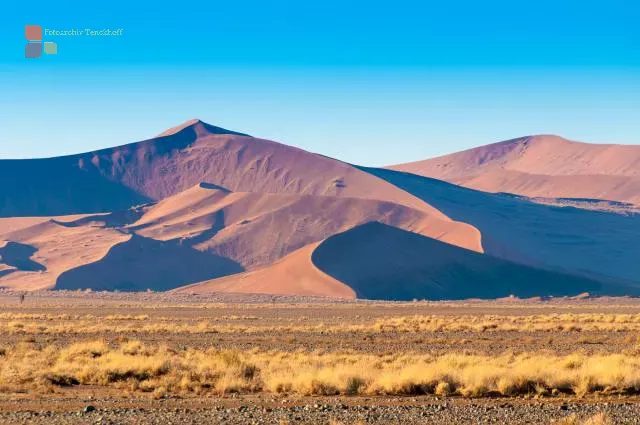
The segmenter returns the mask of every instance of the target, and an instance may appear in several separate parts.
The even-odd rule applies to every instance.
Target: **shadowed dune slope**
[[[125,209],[132,205],[148,202],[149,198],[116,182],[110,181],[94,171],[81,169],[73,158],[62,157],[53,159],[15,160],[0,160],[0,217],[25,216],[43,216],[62,215],[91,212],[106,212],[112,210]]]
[[[524,297],[544,295],[575,295],[585,291],[602,292],[601,283],[583,278],[535,269],[459,248],[422,236],[378,223],[372,222],[331,237],[319,245],[312,255],[313,264],[325,273],[351,287],[359,298],[397,300],[409,300],[415,298],[440,299],[495,298],[513,295]]]
[[[113,246],[105,257],[96,262],[88,264],[66,271],[59,276],[56,283],[56,289],[73,289],[88,288],[99,290],[142,291],[148,289],[162,291],[204,280],[241,272],[243,268],[231,260],[207,253],[200,252],[175,242],[164,242],[133,235],[125,241]]]
[[[605,282],[609,279],[633,285],[640,284],[640,224],[640,215],[623,215],[585,210],[568,207],[557,207],[537,204],[508,195],[493,194],[465,188],[437,180],[391,170],[379,169],[366,169],[372,173],[423,199],[454,219],[468,223],[481,230],[484,252],[492,256],[537,267],[584,275]]]
[[[531,197],[574,198],[604,199],[640,204],[640,146],[593,144],[574,142],[555,136],[530,136],[480,147],[436,158],[392,166],[396,170],[439,179],[484,191],[513,193]]]
[[[31,259],[32,256],[37,250],[31,246],[14,242],[0,241],[0,265],[5,266],[0,269],[0,277],[10,272],[19,270],[30,271],[44,271],[45,267],[41,264]]]
[[[353,299],[357,295],[350,287],[331,277],[316,268],[311,260],[311,255],[320,243],[312,243],[288,255],[271,265],[253,271],[204,282],[176,289],[174,292],[195,293],[199,294],[216,292],[266,294],[316,296]]]

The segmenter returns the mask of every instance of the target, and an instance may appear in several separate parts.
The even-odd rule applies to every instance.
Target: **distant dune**
[[[88,153],[57,158],[0,162],[0,287],[22,290],[53,289],[140,290],[202,292],[234,292],[400,300],[416,298],[442,299],[447,298],[593,294],[636,295],[640,286],[640,213],[624,202],[635,202],[639,193],[633,183],[639,178],[637,147],[586,145],[548,136],[517,139],[431,160],[397,166],[413,172],[360,167],[284,145],[192,120],[145,141]],[[483,192],[415,174],[425,172],[465,185],[482,185]],[[491,191],[525,193],[524,197],[501,193]]]
[[[530,136],[484,146],[436,158],[392,166],[390,168],[423,176],[432,177],[468,187],[490,192],[506,192],[532,197],[559,198],[583,198],[622,201],[640,205],[640,146],[595,144],[574,142],[555,136]]]
[[[132,205],[163,199],[188,189],[201,182],[208,182],[232,191],[340,196],[384,200],[431,211],[432,215],[439,212],[414,197],[346,163],[275,142],[255,138],[209,125],[197,120],[192,120],[153,139],[131,144],[78,155],[38,160],[0,160],[0,181],[4,182],[0,196],[0,217],[23,216],[44,216],[103,212],[125,209]]]
[[[586,276],[616,285],[640,286],[640,263],[634,259],[640,258],[640,214],[624,215],[566,207],[559,207],[535,203],[509,195],[488,193],[459,186],[438,180],[392,170],[367,168],[372,173],[428,202],[455,220],[471,224],[481,232],[484,252],[488,255],[531,266]]]

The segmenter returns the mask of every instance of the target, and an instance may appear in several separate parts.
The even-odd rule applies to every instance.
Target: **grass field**
[[[529,409],[533,406],[559,406],[540,417],[540,423],[625,423],[627,416],[638,413],[636,402],[640,389],[640,303],[631,299],[427,303],[322,302],[317,300],[251,298],[230,302],[224,299],[153,294],[89,294],[76,292],[31,294],[22,303],[14,293],[0,294],[0,411],[21,412],[19,407],[31,402],[31,409],[75,410],[81,400],[102,400],[103,404],[125,403],[129,406],[147,405],[152,413],[172,402],[192,408],[205,400],[221,407],[246,402],[246,409],[266,409],[262,423],[269,423],[267,409],[277,413],[284,399],[294,409],[303,406],[350,404],[390,410],[395,415],[415,415],[414,409],[446,403],[444,413],[456,416],[421,423],[442,423],[477,418],[469,409],[508,404],[517,409]],[[351,412],[351,405],[341,415],[277,417],[290,423],[387,423]],[[535,423],[526,415],[537,413],[527,411],[505,423]],[[565,410],[559,408],[568,403],[579,407]]]

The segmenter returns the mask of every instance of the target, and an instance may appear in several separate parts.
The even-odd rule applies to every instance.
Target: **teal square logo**
[[[57,54],[57,44],[53,42],[44,42],[44,53],[48,55],[53,55]]]

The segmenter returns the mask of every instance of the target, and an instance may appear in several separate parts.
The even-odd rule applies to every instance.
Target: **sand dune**
[[[500,258],[531,266],[574,273],[605,281],[612,280],[633,286],[640,285],[640,243],[640,215],[624,215],[572,208],[537,204],[511,196],[483,192],[458,186],[438,180],[390,170],[372,168],[368,171],[423,199],[456,220],[468,223],[480,230],[485,253]]]
[[[601,198],[635,202],[639,176],[637,147],[580,144],[549,136],[518,139],[423,162],[398,166],[417,172],[435,170],[441,178],[489,190],[510,191],[544,199],[546,206],[510,195],[483,192],[412,174],[386,169],[365,168],[192,120],[149,140],[84,154],[42,160],[0,161],[0,199],[0,220],[0,287],[27,290],[50,288],[78,289],[169,290],[188,285],[184,291],[215,291],[318,295],[348,298],[356,296],[387,299],[485,297],[516,295],[567,295],[585,291],[614,294],[635,293],[640,286],[640,216],[622,204],[617,207],[627,215],[553,206],[555,196]],[[569,200],[569,205],[595,204]]]
[[[247,193],[233,193],[211,184],[201,184],[157,203],[113,213],[65,217],[0,219],[0,229],[13,229],[0,235],[3,239],[33,247],[33,254],[47,271],[22,270],[18,272],[4,272],[0,279],[0,286],[21,287],[32,289],[48,288],[71,289],[165,290],[268,265],[301,248],[368,221],[376,220],[478,251],[482,250],[479,232],[471,226],[390,202],[330,196]]]
[[[575,295],[585,291],[600,292],[603,286],[598,282],[578,277],[535,269],[456,247],[428,238],[378,223],[368,223],[327,239],[313,252],[312,261],[322,271],[352,288],[359,298],[407,300],[415,298],[442,299],[495,298],[513,295],[524,297],[539,295]]]
[[[356,197],[366,199],[385,200],[443,215],[420,200],[346,163],[275,142],[259,139],[210,125],[197,120],[192,120],[165,132],[153,139],[83,154],[55,158],[31,160],[0,160],[0,180],[5,183],[0,191],[0,217],[23,216],[45,216],[103,212],[124,210],[133,205],[156,201],[179,193],[205,181],[233,191]]]
[[[604,199],[640,204],[640,146],[593,144],[574,142],[555,136],[533,136],[506,141],[436,158],[393,166],[392,169],[444,180],[468,187],[491,192],[507,192],[531,197],[576,198]]]
[[[512,295],[527,297],[538,295],[575,295],[585,291],[599,294],[603,289],[603,284],[585,278],[541,270],[498,259],[376,222],[370,222],[335,235],[320,243],[307,246],[284,258],[273,265],[251,272],[180,288],[175,291],[193,293],[220,292],[321,295],[331,297],[400,300],[423,299],[497,298]]]
[[[96,173],[80,169],[72,156],[50,159],[24,160],[0,160],[0,217],[49,216],[104,212],[125,209],[133,205],[149,202],[149,198],[116,182],[111,181]]]
[[[162,291],[204,280],[241,272],[243,268],[230,259],[198,251],[176,242],[162,242],[132,234],[126,241],[113,245],[105,256],[97,261],[67,270],[57,278],[55,289],[75,289],[88,288],[100,290],[144,291],[148,289]]]
[[[113,214],[81,217],[65,222],[54,219],[38,220],[30,226],[0,235],[5,244],[0,250],[0,287],[25,290],[50,289],[145,290],[164,290],[200,281],[243,271],[242,267],[230,259],[182,245],[180,241],[158,241],[128,232],[124,228],[114,227]],[[116,217],[127,218],[128,214],[117,214]]]
[[[47,269],[41,264],[31,259],[32,255],[38,250],[28,245],[7,241],[0,241],[0,261],[5,267],[0,270],[0,277],[12,271],[17,271],[21,270],[26,271],[43,271]]]
[[[79,169],[98,173],[152,199],[159,200],[184,191],[201,182],[207,182],[235,192],[285,193],[333,196],[341,196],[390,201],[417,208],[427,209],[434,214],[439,213],[414,197],[346,163],[289,146],[232,132],[221,134],[222,130],[196,120],[180,127],[177,132],[171,131],[169,135],[125,146],[77,156]]]
[[[131,237],[116,230],[91,226],[68,227],[65,222],[48,219],[23,228],[5,233],[0,233],[0,240],[4,240],[24,247],[22,260],[41,265],[42,268],[33,268],[18,267],[12,272],[0,276],[0,287],[5,287],[23,290],[32,290],[54,288],[58,277],[66,271],[80,266],[98,261],[106,255],[113,246]],[[26,256],[27,249],[30,255]],[[9,221],[12,219],[3,219]]]
[[[204,293],[217,292],[240,293],[291,295],[316,296],[353,299],[357,296],[350,287],[331,277],[315,267],[311,259],[312,253],[320,243],[312,243],[288,255],[271,265],[249,272],[178,288],[173,292],[194,293]]]
[[[156,137],[172,136],[192,126],[198,137],[202,137],[211,134],[227,134],[243,136],[250,136],[246,134],[233,131],[205,123],[197,119],[192,119],[164,131]]]
[[[199,185],[189,190],[169,198],[148,209],[141,219],[128,228],[143,236],[159,240],[180,240],[182,244],[230,258],[249,269],[271,263],[304,246],[360,224],[375,220],[438,239],[473,250],[482,251],[479,232],[471,226],[435,216],[423,211],[388,202],[343,197],[252,193],[235,193],[217,189],[207,185]]]
[[[16,217],[4,218],[0,217],[0,235],[13,232],[52,220],[62,223],[71,222],[86,218],[88,215],[81,214],[79,215],[73,215],[49,217]]]

